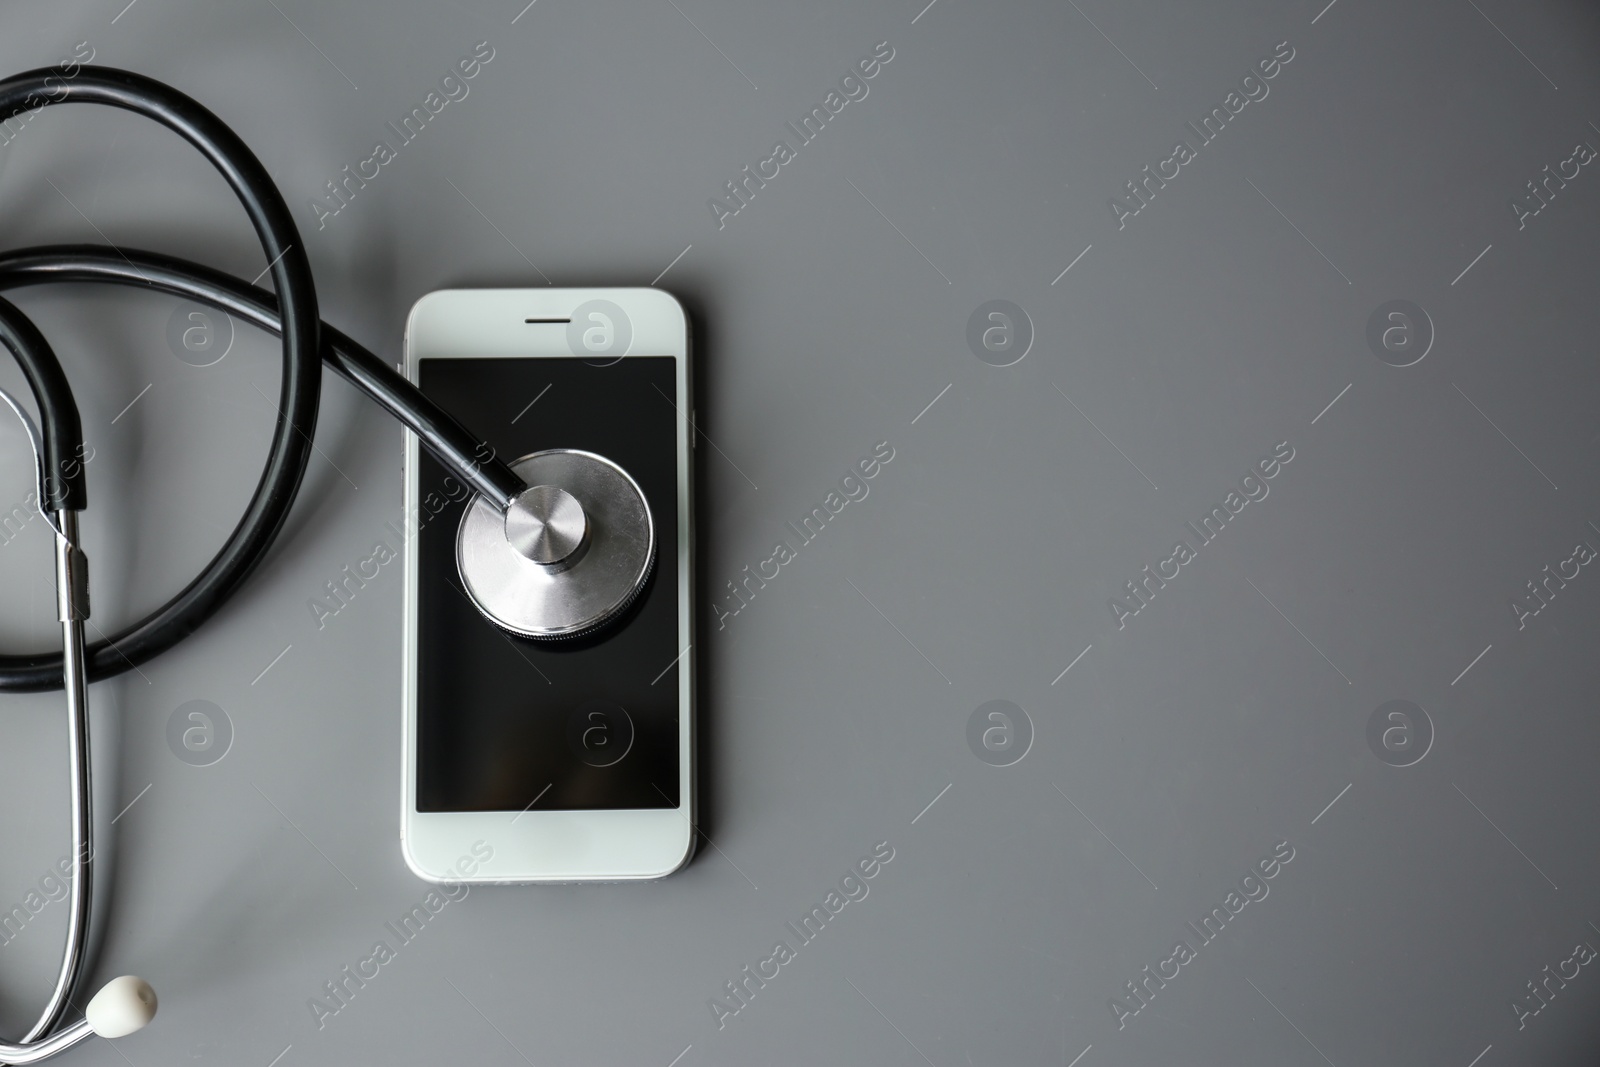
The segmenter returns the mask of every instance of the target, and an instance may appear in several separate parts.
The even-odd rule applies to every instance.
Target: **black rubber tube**
[[[38,459],[43,464],[40,508],[48,512],[83,509],[87,502],[82,457],[83,438],[79,413],[67,379],[51,347],[35,325],[13,304],[0,297],[0,344],[10,351],[22,369],[36,402],[40,417],[43,455]]]
[[[53,67],[30,71],[0,81],[0,121],[45,106],[84,102],[123,108],[163,123],[201,151],[234,190],[261,242],[281,308],[284,362],[277,422],[264,471],[245,512],[220,551],[186,587],[150,616],[108,640],[96,641],[88,647],[88,676],[95,680],[122,672],[172,647],[218,611],[262,559],[285,522],[309,460],[320,396],[320,322],[311,268],[288,208],[262,165],[239,138],[212,113],[183,93],[141,75],[105,67],[84,66],[69,80]],[[0,656],[0,691],[52,690],[62,685],[62,659],[59,652]]]
[[[67,84],[51,71],[32,71],[0,82],[0,119],[39,106],[75,100],[123,107],[164,123],[194,144],[229,181],[251,218],[272,265],[273,281],[284,298],[203,265],[151,252],[84,245],[32,247],[0,254],[0,289],[64,282],[97,282],[146,288],[206,303],[284,338],[284,369],[278,416],[265,469],[244,515],[220,551],[188,586],[149,617],[87,649],[91,681],[112,676],[158,655],[198,628],[232,595],[266,553],[286,519],[308,462],[320,394],[319,357],[419,436],[421,443],[464,478],[470,488],[504,507],[525,485],[489,448],[380,359],[318,318],[309,266],[282,198],[250,151],[214,115],[183,94],[143,76],[107,68],[85,67]],[[75,476],[50,503],[83,505],[83,473],[77,459],[81,436],[75,404],[46,341],[20,311],[0,299],[0,341],[20,357],[40,407],[51,465]],[[61,687],[61,656],[53,653],[0,655],[0,691],[36,691]]]
[[[166,255],[124,247],[114,251],[92,245],[35,246],[0,254],[0,291],[34,285],[70,282],[95,282],[145,288],[210,305],[270,333],[281,334],[281,324],[274,295],[215,269]],[[380,358],[323,321],[321,359],[419,437],[420,443],[467,482],[469,487],[502,509],[527,486],[478,438]]]

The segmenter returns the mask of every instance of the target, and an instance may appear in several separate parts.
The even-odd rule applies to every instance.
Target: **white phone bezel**
[[[686,649],[678,661],[679,755],[679,808],[664,809],[497,812],[418,812],[414,754],[416,739],[417,554],[409,543],[418,509],[418,437],[405,433],[404,500],[408,534],[405,553],[402,790],[401,835],[405,861],[418,876],[433,882],[525,883],[650,880],[672,873],[687,862],[694,848],[693,728],[694,658],[686,652],[692,641],[692,559],[689,341],[687,319],[678,300],[661,290],[641,288],[439,290],[418,299],[408,316],[404,349],[404,374],[415,384],[420,359],[475,358],[596,358],[592,353],[574,354],[567,344],[567,328],[559,323],[527,323],[527,319],[567,319],[587,300],[607,300],[622,308],[630,321],[632,338],[624,354],[674,357],[677,389],[677,443],[678,647]]]

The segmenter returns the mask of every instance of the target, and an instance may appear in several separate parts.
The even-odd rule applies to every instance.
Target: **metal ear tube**
[[[63,686],[67,702],[68,750],[73,875],[70,881],[66,942],[56,980],[38,1019],[19,1043],[0,1042],[0,1059],[15,1064],[39,1062],[94,1034],[115,1038],[135,1032],[153,1019],[158,1002],[153,988],[141,978],[126,975],[107,984],[89,1003],[84,1019],[63,1028],[57,1027],[83,972],[87,956],[93,885],[93,802],[84,625],[89,613],[88,559],[79,544],[78,514],[85,500],[78,459],[82,442],[75,406],[50,347],[7,302],[0,300],[0,340],[23,364],[46,424],[43,432],[22,404],[2,389],[0,398],[19,418],[27,434],[36,474],[35,504],[53,532],[57,613],[62,629]],[[51,472],[46,459],[70,445],[75,458],[61,462],[61,479]]]

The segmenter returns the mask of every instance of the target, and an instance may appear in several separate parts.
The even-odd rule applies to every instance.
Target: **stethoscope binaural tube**
[[[0,1042],[0,1059],[8,1063],[31,1063],[47,1058],[97,1032],[116,1037],[140,1029],[154,1016],[158,999],[146,981],[128,975],[114,980],[97,994],[82,1020],[62,1028],[58,1025],[83,974],[93,898],[93,793],[83,629],[89,613],[87,559],[78,544],[78,513],[87,503],[82,466],[82,431],[76,404],[56,356],[44,337],[14,305],[0,298],[0,342],[22,368],[40,414],[42,431],[16,399],[0,390],[0,396],[25,425],[36,469],[37,504],[55,533],[58,616],[63,628],[63,683],[67,698],[68,720],[72,873],[64,950],[55,983],[39,1017],[19,1042]]]
[[[63,635],[63,679],[68,711],[69,775],[72,785],[70,813],[74,875],[70,884],[65,947],[53,990],[35,1024],[12,1050],[25,1049],[56,1026],[79,979],[86,954],[87,933],[92,909],[93,809],[84,650],[84,623],[88,613],[87,560],[77,543],[77,514],[87,503],[81,459],[83,442],[80,415],[60,363],[43,335],[12,303],[0,298],[0,343],[21,367],[39,413],[42,431],[17,401],[1,390],[0,396],[23,422],[33,453],[36,472],[36,505],[55,531],[57,604]]]

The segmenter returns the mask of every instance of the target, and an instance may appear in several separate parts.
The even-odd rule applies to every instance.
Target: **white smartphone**
[[[687,863],[695,843],[692,615],[691,384],[687,319],[679,302],[659,289],[443,290],[423,296],[410,311],[405,336],[405,374],[507,462],[549,449],[577,449],[604,456],[630,475],[648,504],[656,539],[655,563],[643,590],[618,618],[583,636],[555,640],[518,637],[487,619],[467,594],[457,563],[457,533],[473,494],[406,433],[404,487],[406,528],[402,848],[409,867],[424,879],[439,882],[523,883],[648,880],[663,877]]]

